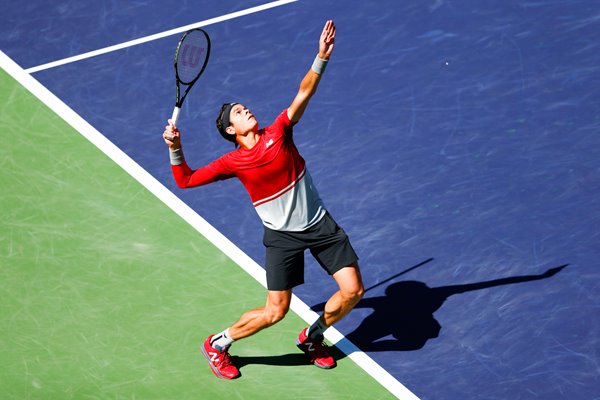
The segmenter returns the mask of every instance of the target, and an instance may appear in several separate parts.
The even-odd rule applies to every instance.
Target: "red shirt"
[[[199,186],[220,180],[238,177],[247,190],[255,208],[265,226],[272,229],[286,231],[302,231],[318,222],[324,215],[326,211],[323,203],[306,168],[305,161],[299,153],[293,141],[293,124],[287,116],[287,110],[284,110],[271,125],[259,131],[259,141],[251,150],[240,148],[226,154],[202,168],[192,171],[185,161],[180,165],[172,165],[173,174],[179,187],[186,188]]]

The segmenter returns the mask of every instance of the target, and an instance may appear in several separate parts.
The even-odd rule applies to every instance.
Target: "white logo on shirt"
[[[270,139],[266,144],[266,148],[268,148],[274,143],[273,139]]]

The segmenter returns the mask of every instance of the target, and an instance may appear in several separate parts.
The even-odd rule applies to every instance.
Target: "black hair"
[[[231,110],[237,103],[226,103],[222,105],[220,111],[216,120],[216,125],[219,132],[225,140],[232,142],[237,146],[236,136],[231,134],[227,133],[226,128],[231,125],[229,119]]]

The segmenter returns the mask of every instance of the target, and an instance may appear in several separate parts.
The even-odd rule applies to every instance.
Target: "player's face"
[[[240,104],[236,104],[231,110],[230,115],[230,123],[234,128],[236,132],[242,133],[255,130],[258,126],[258,122],[252,113],[244,105]]]

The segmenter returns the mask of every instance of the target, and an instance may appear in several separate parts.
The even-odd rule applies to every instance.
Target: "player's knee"
[[[361,285],[360,285],[356,288],[357,289],[353,291],[352,296],[353,299],[356,303],[362,299],[364,295],[364,287]]]
[[[364,295],[365,292],[358,264],[353,264],[338,271],[334,276],[338,284],[342,296],[347,304],[354,305],[360,301]]]
[[[361,284],[356,292],[356,297],[359,301],[363,298],[365,291],[364,286]]]
[[[349,303],[355,304],[359,302],[363,297],[365,291],[363,286],[360,282],[355,285],[351,285],[353,286],[346,288],[342,292],[343,296],[346,298]]]
[[[290,307],[278,306],[273,306],[265,310],[265,318],[268,324],[271,325],[275,324],[283,319],[286,315]]]

